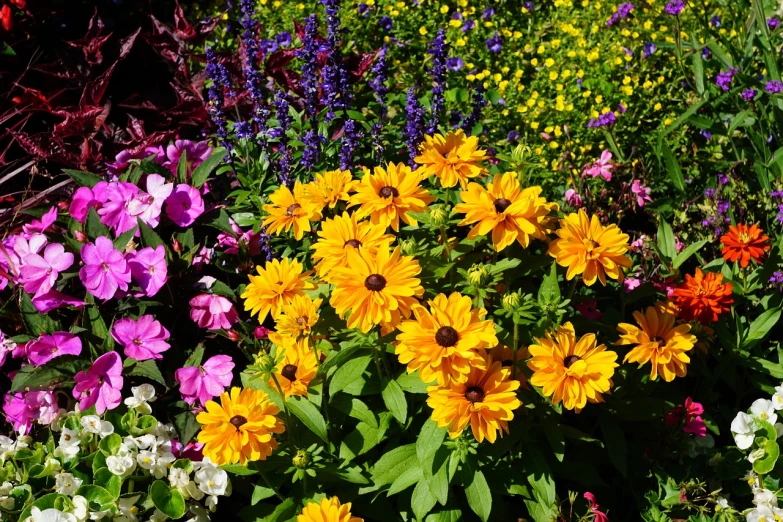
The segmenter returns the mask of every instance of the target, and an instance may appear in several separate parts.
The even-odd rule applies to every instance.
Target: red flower
[[[700,415],[704,413],[704,409],[702,405],[693,401],[689,396],[685,401],[685,405],[679,405],[674,408],[667,414],[665,422],[667,426],[674,426],[681,422],[685,418],[682,430],[685,433],[693,434],[700,437],[705,437],[707,430],[706,425]]]
[[[13,21],[11,9],[8,5],[4,5],[0,10],[0,24],[5,31],[10,31],[13,26]]]
[[[710,272],[705,274],[698,268],[693,276],[685,274],[685,281],[674,290],[673,294],[674,302],[680,311],[679,316],[687,321],[697,320],[703,324],[717,321],[720,315],[729,311],[733,303],[732,292],[733,288],[731,283],[722,283],[723,275]]]
[[[762,236],[763,230],[754,224],[750,227],[743,224],[738,225],[729,227],[729,231],[720,238],[720,242],[724,245],[722,249],[722,253],[724,260],[733,262],[739,260],[741,268],[747,267],[751,259],[757,263],[764,258],[765,254],[770,248],[767,235]]]
[[[599,510],[600,506],[596,501],[595,495],[590,492],[585,492],[583,496],[590,504],[590,509],[593,513],[595,515],[594,522],[610,522],[606,514]]]

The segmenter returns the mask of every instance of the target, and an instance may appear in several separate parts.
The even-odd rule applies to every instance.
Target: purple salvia
[[[218,62],[217,56],[211,47],[206,47],[205,53],[206,57],[206,65],[205,70],[207,78],[212,82],[207,92],[208,100],[208,112],[212,121],[216,128],[216,136],[221,143],[226,149],[227,158],[233,163],[231,157],[232,143],[228,140],[229,132],[228,124],[224,110],[225,102],[225,97],[224,92],[228,89],[230,94],[231,80],[230,75],[224,66]]]
[[[351,170],[354,165],[354,159],[355,153],[359,145],[359,140],[363,137],[361,132],[357,128],[356,124],[353,120],[349,119],[343,123],[343,134],[340,152],[339,154],[340,168],[342,170]]]
[[[267,154],[267,125],[270,113],[266,103],[262,87],[262,80],[258,71],[257,62],[260,50],[257,38],[258,22],[254,19],[255,11],[253,0],[240,0],[241,17],[240,22],[243,28],[241,39],[244,48],[243,65],[243,70],[245,77],[247,90],[253,102],[253,120],[257,127],[260,134],[262,147]]]
[[[423,139],[424,133],[424,111],[416,95],[416,89],[412,86],[407,93],[406,116],[406,125],[403,134],[405,138],[409,154],[409,164],[412,168],[416,166],[414,159],[418,154],[419,145]]]
[[[278,128],[273,130],[270,135],[279,139],[278,148],[280,155],[278,179],[279,184],[291,187],[293,184],[293,179],[290,174],[291,162],[291,152],[288,144],[287,131],[292,123],[292,119],[289,113],[289,103],[283,91],[278,90],[275,95],[274,103],[276,110],[276,116],[278,123]]]
[[[323,81],[322,87],[324,95],[324,102],[327,108],[326,118],[328,122],[335,117],[335,111],[348,109],[350,92],[347,72],[340,54],[340,21],[338,16],[340,6],[338,0],[321,0],[325,10],[327,26],[327,62],[322,71]]]
[[[304,91],[305,112],[312,123],[314,122],[317,112],[319,86],[317,70],[318,56],[320,49],[318,41],[318,23],[315,15],[311,15],[306,19],[305,30],[305,34],[303,38],[302,46],[296,53],[297,57],[301,58],[303,63],[301,73],[302,79],[301,84]]]
[[[369,82],[369,85],[373,92],[376,100],[379,105],[379,113],[378,122],[372,125],[371,130],[371,136],[373,143],[373,147],[378,158],[383,155],[383,147],[381,139],[381,133],[387,114],[387,108],[385,98],[389,88],[385,85],[388,77],[387,53],[389,52],[385,43],[380,51],[374,64],[371,69],[372,76]]]
[[[484,93],[484,86],[479,82],[474,89],[472,101],[472,106],[470,114],[466,117],[464,119],[462,123],[462,129],[466,134],[470,135],[474,126],[478,123],[483,108],[487,103]]]
[[[431,116],[425,133],[432,135],[436,132],[438,123],[445,101],[444,97],[446,78],[446,65],[447,53],[446,34],[443,29],[439,29],[427,52],[432,56],[433,62],[430,72],[432,83]]]
[[[312,169],[320,158],[320,151],[321,145],[325,142],[325,138],[316,131],[311,129],[307,131],[302,139],[303,145],[303,149],[300,163],[309,173]]]

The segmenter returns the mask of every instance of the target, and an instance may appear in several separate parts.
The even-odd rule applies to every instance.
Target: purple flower
[[[654,54],[657,48],[656,47],[654,43],[650,42],[645,42],[643,45],[643,49],[642,58],[645,59]]]
[[[29,236],[36,233],[43,233],[47,231],[52,224],[56,221],[58,212],[57,207],[53,206],[39,219],[33,219],[30,223],[23,225],[23,231],[26,236]]]
[[[767,19],[767,24],[769,28],[769,29],[773,30],[777,28],[780,24],[780,20],[774,17],[772,18]]]
[[[56,332],[50,335],[48,334],[43,334],[37,339],[28,342],[26,349],[28,360],[35,366],[40,366],[45,364],[52,359],[64,355],[80,355],[82,348],[82,343],[80,339],[71,333],[65,332]]]
[[[519,140],[521,136],[520,136],[519,132],[515,130],[512,130],[508,132],[507,137],[507,141],[512,142]]]
[[[628,2],[624,2],[619,5],[617,9],[609,19],[607,20],[606,25],[611,26],[620,20],[626,18],[634,8],[634,4]]]
[[[429,72],[432,79],[431,100],[431,116],[426,131],[427,134],[432,135],[436,132],[439,119],[445,102],[444,93],[445,89],[446,63],[446,58],[448,53],[446,41],[446,34],[443,29],[439,29],[435,37],[431,43],[427,51],[433,58],[432,66]]]
[[[180,392],[184,401],[192,405],[198,400],[203,405],[214,397],[220,395],[231,382],[233,378],[232,371],[234,367],[231,357],[224,355],[216,355],[207,360],[203,365],[184,367],[175,371],[175,379],[180,385]]]
[[[11,391],[5,395],[3,410],[9,423],[13,424],[14,432],[28,434],[34,422],[44,425],[50,424],[57,416],[59,409],[56,398],[53,393],[46,391],[32,391],[28,392],[11,394]]]
[[[84,301],[65,294],[56,290],[52,290],[38,297],[33,297],[32,302],[37,311],[44,314],[66,305],[79,308],[84,306]]]
[[[254,136],[253,128],[250,122],[235,122],[233,125],[233,129],[236,137],[239,139],[252,139]]]
[[[480,118],[483,107],[488,103],[484,95],[484,89],[483,84],[479,83],[474,88],[472,99],[471,111],[467,117],[465,117],[462,123],[462,129],[468,134],[470,134]]]
[[[386,16],[383,16],[379,21],[379,25],[383,30],[387,31],[391,31],[393,25],[393,21],[390,17]]]
[[[39,297],[52,289],[60,273],[66,270],[73,264],[74,258],[73,254],[65,251],[63,246],[59,244],[49,244],[44,251],[43,256],[36,253],[25,256],[24,263],[20,270],[25,292]]]
[[[117,353],[112,351],[100,356],[87,371],[80,371],[75,375],[74,380],[76,384],[73,389],[73,397],[79,401],[79,407],[82,412],[95,404],[97,414],[102,415],[105,411],[113,409],[120,405],[122,396],[121,392],[123,384],[121,357]]]
[[[719,173],[717,177],[718,177],[718,181],[720,187],[721,186],[728,184],[730,179],[728,175],[723,173]]]
[[[685,6],[684,0],[672,0],[666,4],[665,8],[665,12],[670,15],[677,16],[681,13]]]
[[[568,189],[565,193],[566,202],[572,207],[577,208],[581,207],[583,202],[581,196],[573,189]]]
[[[340,170],[352,170],[354,163],[354,155],[356,150],[359,146],[359,142],[363,135],[357,128],[356,124],[353,120],[349,119],[343,123],[343,134],[339,156],[340,166]]]
[[[733,79],[734,74],[739,70],[735,68],[729,68],[728,71],[721,71],[717,76],[715,81],[716,85],[724,91],[730,90],[730,86]]]
[[[304,92],[305,106],[305,111],[309,120],[314,121],[317,111],[319,88],[318,73],[317,75],[318,54],[320,51],[320,46],[318,42],[318,24],[316,15],[312,14],[306,19],[304,36],[302,40],[302,47],[296,52],[296,56],[302,59],[301,80],[301,86]]]
[[[259,47],[265,54],[269,54],[275,52],[278,48],[278,44],[276,40],[270,39],[264,39],[259,42]]]
[[[719,28],[721,25],[721,20],[719,16],[717,15],[713,15],[710,19],[710,25],[714,28]]]
[[[170,196],[166,199],[166,214],[174,223],[182,227],[190,226],[205,210],[205,206],[198,189],[186,184],[178,184],[174,189]]]
[[[451,57],[446,60],[446,67],[451,71],[456,72],[462,69],[464,63],[462,59],[458,57]]]
[[[465,20],[461,28],[461,32],[466,32],[472,29],[476,26],[476,22],[475,21],[471,19],[466,19],[468,20]]]
[[[365,16],[365,17],[369,15],[369,11],[368,13],[369,7],[367,3],[361,2],[357,8],[358,14]]]
[[[534,12],[534,4],[532,0],[529,0],[522,2],[522,5],[523,9],[527,10],[527,12],[532,13]]]
[[[710,140],[712,137],[713,136],[711,132],[705,130],[701,130],[700,133],[705,139],[706,140]]]
[[[131,273],[121,251],[114,248],[112,241],[104,236],[100,236],[94,242],[83,245],[80,252],[84,265],[79,272],[79,277],[89,293],[100,299],[111,299],[118,290],[126,291],[131,280]]]
[[[403,136],[405,137],[409,155],[409,163],[411,166],[415,165],[414,159],[418,154],[418,148],[424,136],[424,109],[422,108],[416,95],[415,88],[411,87],[408,91],[406,101],[406,124]]]
[[[489,51],[496,54],[500,53],[502,49],[502,39],[496,31],[493,36],[486,40],[486,45]]]
[[[769,281],[772,285],[781,286],[783,286],[783,272],[777,271],[775,271],[770,278]]]
[[[302,150],[301,165],[309,171],[315,166],[320,157],[320,148],[322,144],[326,142],[325,137],[320,134],[315,130],[310,129],[306,132],[302,139],[304,149]]]
[[[771,80],[765,83],[765,88],[766,92],[772,94],[780,93],[783,89],[783,82],[776,80]]]
[[[292,123],[292,119],[289,113],[289,104],[283,91],[278,90],[276,93],[274,103],[276,110],[276,117],[279,126],[276,130],[275,137],[279,138],[278,151],[280,155],[278,181],[281,185],[290,186],[294,183],[290,176],[291,151],[288,145],[287,131]]]
[[[216,134],[218,138],[226,149],[229,162],[232,161],[231,157],[232,143],[227,139],[229,135],[227,119],[224,111],[225,101],[225,91],[231,89],[231,77],[226,68],[218,60],[217,56],[212,48],[207,46],[205,51],[206,59],[206,63],[205,72],[207,77],[212,83],[207,92],[209,102],[207,106],[210,117],[217,129]]]
[[[170,348],[170,344],[166,342],[170,335],[168,330],[164,327],[150,315],[142,315],[137,321],[127,317],[116,321],[112,329],[112,337],[123,346],[125,356],[140,361],[151,359],[163,359],[162,353]]]
[[[181,157],[184,153],[189,164],[189,170],[188,175],[190,175],[195,168],[211,156],[213,149],[207,141],[195,142],[188,140],[176,140],[173,144],[169,144],[166,148],[166,159],[162,164],[174,173],[175,173]],[[149,193],[149,181],[147,184]]]
[[[292,41],[291,34],[286,31],[281,33],[276,36],[276,40],[279,46],[283,47],[287,47],[291,45]]]
[[[756,90],[752,88],[749,88],[742,91],[741,96],[745,101],[751,101],[755,98],[757,94]]]
[[[652,202],[652,198],[650,196],[650,190],[647,188],[642,186],[640,181],[637,179],[633,181],[631,189],[633,194],[636,198],[637,205],[640,207],[644,207],[647,202]]]
[[[486,21],[492,18],[495,14],[495,10],[491,7],[486,7],[488,8],[485,8],[482,14],[482,21]]]
[[[159,244],[156,248],[146,247],[138,251],[128,254],[126,260],[131,272],[132,277],[139,285],[147,297],[151,297],[157,294],[167,280],[167,267],[165,257],[165,248]]]
[[[602,114],[596,119],[589,120],[587,127],[589,128],[612,127],[616,122],[616,117],[613,112],[609,111]]]

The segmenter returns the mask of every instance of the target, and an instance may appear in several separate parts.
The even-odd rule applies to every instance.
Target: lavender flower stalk
[[[446,34],[443,29],[439,29],[427,52],[433,57],[433,63],[430,72],[432,79],[432,84],[431,117],[425,133],[432,135],[436,132],[438,121],[444,105],[444,98],[446,71],[446,61],[447,55],[446,38]]]
[[[418,148],[424,136],[424,110],[417,99],[415,87],[411,87],[408,91],[407,95],[406,116],[407,122],[403,135],[406,139],[406,142],[409,154],[409,165],[414,169],[416,165],[414,159],[418,154]]]
[[[342,170],[351,170],[354,165],[354,158],[355,152],[359,145],[359,140],[363,137],[362,133],[358,131],[356,124],[353,120],[349,119],[345,121],[343,128],[343,134],[340,152],[339,154],[340,168]]]
[[[387,116],[387,109],[385,97],[388,92],[386,84],[388,77],[388,67],[386,59],[388,50],[385,43],[377,57],[376,63],[372,66],[371,71],[373,75],[369,82],[370,87],[373,91],[380,110],[378,121],[371,127],[371,135],[376,156],[382,158],[383,148],[381,137],[382,126]]]
[[[486,106],[487,102],[484,96],[485,91],[482,84],[478,83],[475,88],[473,94],[471,113],[462,121],[462,128],[466,134],[470,134],[473,128],[479,120],[483,107]]]
[[[279,127],[272,132],[273,137],[279,138],[278,152],[280,156],[278,179],[279,184],[291,187],[293,184],[293,180],[290,174],[291,152],[288,146],[288,141],[286,133],[292,122],[292,118],[289,114],[289,104],[283,91],[278,90],[275,95],[274,103]]]
[[[325,138],[316,131],[311,129],[307,131],[302,139],[303,145],[304,146],[301,159],[301,164],[308,172],[311,171],[320,157],[320,145],[325,142]]]
[[[318,27],[317,20],[315,15],[310,15],[306,20],[305,29],[305,33],[302,44],[302,48],[297,52],[297,57],[301,58],[303,62],[302,69],[302,86],[304,91],[305,107],[305,111],[311,122],[314,121],[317,113],[318,95],[319,85],[318,85],[317,62],[319,49],[319,45],[317,41],[318,31]]]
[[[217,57],[214,51],[211,47],[206,47],[206,76],[212,83],[207,92],[208,98],[208,112],[213,123],[217,127],[216,134],[217,138],[226,149],[227,156],[231,163],[231,151],[233,148],[231,142],[228,140],[229,132],[228,124],[224,110],[225,101],[224,90],[231,87],[231,79],[229,74],[223,65],[218,62]]]
[[[335,116],[335,111],[349,109],[350,97],[347,72],[340,56],[340,21],[338,16],[340,7],[338,0],[320,0],[325,9],[327,25],[327,62],[322,71],[323,81],[322,87],[327,108],[326,120],[330,122]]]
[[[261,144],[265,154],[267,154],[267,124],[270,113],[265,101],[262,86],[262,81],[257,66],[257,58],[260,51],[257,39],[258,22],[252,17],[255,13],[254,0],[241,0],[240,7],[242,15],[240,20],[243,30],[241,38],[244,49],[243,64],[243,70],[246,81],[246,86],[254,105],[253,119],[260,133]]]

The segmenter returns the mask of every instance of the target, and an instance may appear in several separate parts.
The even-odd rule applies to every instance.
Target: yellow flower
[[[525,248],[529,246],[530,238],[545,240],[553,225],[553,218],[549,217],[550,211],[559,209],[557,203],[548,203],[541,195],[542,188],[537,186],[522,189],[515,173],[508,172],[502,175],[495,175],[493,182],[488,184],[486,189],[478,183],[470,183],[467,190],[460,194],[463,202],[454,207],[455,212],[466,213],[465,217],[458,225],[463,226],[477,223],[468,234],[469,239],[485,235],[492,231],[492,239],[495,250],[501,251],[515,241]]]
[[[350,171],[346,170],[335,170],[317,174],[316,173],[315,180],[308,185],[308,197],[322,209],[325,207],[334,208],[338,201],[348,201],[349,197],[349,193],[353,191],[356,184],[358,184],[358,180],[353,180]]]
[[[529,346],[529,352],[532,357],[527,363],[529,368],[534,372],[530,380],[531,384],[542,387],[543,396],[551,397],[554,404],[561,402],[565,408],[580,411],[588,402],[597,403],[603,402],[602,393],[609,393],[613,384],[611,378],[617,365],[617,354],[613,351],[607,350],[605,345],[596,345],[596,338],[594,334],[586,334],[577,341],[572,323],[568,322],[553,331],[547,332],[545,340],[536,338],[537,344]]]
[[[373,174],[366,173],[357,187],[356,192],[350,199],[350,206],[360,205],[358,212],[358,218],[370,216],[371,222],[386,227],[391,226],[394,231],[399,231],[399,219],[410,225],[416,225],[417,221],[406,214],[410,212],[425,212],[428,206],[434,199],[425,188],[420,187],[421,173],[413,172],[408,165],[389,163],[386,169],[375,167]]]
[[[348,262],[346,267],[335,268],[332,281],[335,286],[329,301],[341,318],[350,310],[350,316],[347,322],[348,328],[358,328],[366,334],[375,324],[381,324],[384,331],[388,332],[398,324],[402,318],[410,317],[412,306],[417,303],[416,297],[421,297],[424,292],[419,279],[414,277],[422,271],[420,265],[413,257],[401,255],[399,246],[390,253],[388,242],[379,246],[375,254],[361,248],[347,251]]]
[[[281,312],[276,321],[276,330],[282,335],[291,337],[295,339],[309,336],[312,328],[317,322],[319,318],[319,308],[322,302],[322,298],[314,300],[304,293],[303,295],[295,295],[288,303],[283,303]]]
[[[270,378],[268,383],[274,390],[279,383],[286,399],[292,395],[307,396],[308,385],[317,373],[318,365],[314,349],[310,346],[308,338],[303,338],[298,341],[291,337],[282,335],[278,332],[270,332],[268,339],[282,351],[282,358],[277,365],[274,372],[274,378]]]
[[[402,322],[397,328],[401,332],[397,337],[398,344],[395,350],[401,364],[406,364],[408,373],[419,370],[419,375],[423,382],[428,383],[436,381],[442,385],[452,381],[465,382],[472,367],[484,369],[484,349],[495,346],[498,342],[495,333],[495,326],[492,321],[484,320],[487,311],[482,308],[473,309],[471,297],[455,292],[448,296],[441,294],[429,301],[429,310],[422,305],[414,305],[413,310],[416,319]]]
[[[421,176],[428,177],[433,174],[439,178],[443,187],[448,188],[455,186],[458,182],[464,190],[469,178],[473,178],[485,173],[486,169],[477,163],[486,159],[486,151],[477,148],[479,139],[475,136],[467,137],[461,129],[456,132],[449,132],[445,137],[439,133],[432,136],[425,136],[425,142],[420,145],[420,155],[415,158],[415,162],[422,165]]]
[[[351,503],[346,503],[341,505],[337,497],[325,498],[319,502],[311,502],[304,507],[301,515],[297,516],[296,522],[364,522],[363,519],[352,516],[350,511],[351,507]]]
[[[508,422],[513,419],[513,411],[523,404],[516,398],[516,391],[520,385],[518,381],[510,379],[510,369],[504,368],[500,362],[494,362],[489,356],[482,368],[472,367],[466,381],[461,383],[452,381],[446,386],[435,385],[427,388],[428,396],[427,403],[433,410],[431,418],[437,422],[439,428],[447,427],[451,438],[457,438],[469,423],[475,439],[480,442],[486,439],[493,444],[498,436],[508,432]]]
[[[272,435],[284,433],[285,429],[282,421],[276,417],[279,410],[263,391],[243,388],[232,387],[230,392],[223,392],[220,397],[220,404],[214,401],[208,401],[205,406],[206,410],[198,414],[197,421],[203,425],[197,440],[205,445],[202,451],[205,457],[209,457],[215,464],[220,465],[240,463],[244,465],[249,461],[265,460],[278,445]]]
[[[302,272],[303,266],[299,261],[285,258],[281,261],[277,259],[267,262],[264,268],[257,267],[258,276],[248,275],[250,282],[240,297],[245,299],[244,310],[251,310],[251,316],[258,313],[259,324],[263,322],[270,312],[273,318],[277,318],[285,304],[290,304],[293,298],[298,295],[304,295],[304,291],[315,289],[315,285],[307,279],[311,272]]]
[[[263,205],[263,210],[269,214],[264,220],[263,224],[269,234],[277,234],[289,231],[293,226],[295,239],[300,240],[305,232],[311,230],[310,221],[316,221],[320,219],[320,209],[307,195],[307,190],[306,186],[297,181],[295,185],[293,193],[284,185],[269,196],[271,203]]]
[[[646,308],[644,313],[637,311],[633,312],[633,316],[640,327],[626,323],[620,323],[617,328],[621,335],[616,344],[621,345],[637,345],[625,356],[624,361],[636,362],[642,365],[650,361],[652,367],[650,376],[652,380],[656,380],[660,374],[667,383],[671,381],[676,377],[684,377],[687,373],[687,365],[691,360],[686,353],[692,349],[697,341],[696,336],[690,334],[691,326],[687,324],[675,326],[676,315],[662,309],[651,306]]]
[[[584,210],[580,209],[578,214],[573,212],[560,221],[560,229],[556,232],[559,237],[551,243],[548,252],[560,266],[568,267],[566,279],[571,280],[574,276],[581,274],[586,285],[591,286],[598,278],[605,287],[607,276],[622,282],[624,277],[621,267],[630,267],[632,263],[630,258],[624,254],[630,249],[628,242],[629,236],[625,234],[614,224],[603,226],[596,215],[589,218]]]

